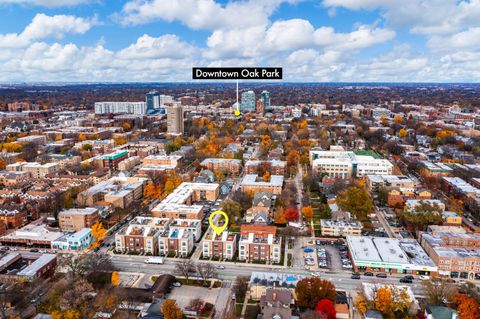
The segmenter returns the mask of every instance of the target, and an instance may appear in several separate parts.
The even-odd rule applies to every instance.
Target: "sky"
[[[191,81],[191,67],[226,66],[234,67],[253,66],[270,66],[283,67],[284,81],[291,82],[480,82],[480,0],[207,0],[0,0],[0,83],[27,82],[176,82]]]

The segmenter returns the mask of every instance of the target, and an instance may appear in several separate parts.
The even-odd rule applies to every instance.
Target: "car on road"
[[[398,281],[401,283],[413,283],[413,280],[409,278],[404,278],[406,277],[402,278]]]
[[[48,253],[48,251],[44,249],[38,251],[41,253]]]
[[[366,272],[362,275],[370,277],[371,277],[375,275],[371,272]]]
[[[421,275],[420,274],[419,279],[423,281],[425,280],[429,280],[430,278],[430,276],[425,275]]]
[[[321,275],[321,273],[319,272],[312,272],[311,275],[315,277],[320,277]]]
[[[30,249],[30,252],[39,252],[39,250],[34,248],[35,249]]]
[[[177,281],[173,282],[172,286],[177,287],[181,287],[182,285],[182,283]]]
[[[352,274],[351,277],[351,279],[360,279],[361,277],[361,275],[359,274]]]
[[[402,278],[413,280],[414,280],[414,277],[411,275],[407,275]]]
[[[216,265],[215,268],[218,269],[225,269],[225,266],[221,265]]]
[[[377,276],[375,277],[382,278],[387,278],[387,274],[383,273],[379,273],[375,275]]]

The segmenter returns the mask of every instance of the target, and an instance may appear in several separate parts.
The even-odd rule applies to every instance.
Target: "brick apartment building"
[[[238,246],[239,248],[239,252],[238,256],[239,260],[254,261],[259,261],[269,263],[279,263],[281,258],[281,246],[282,238],[276,236],[276,226],[258,225],[252,224],[254,225],[242,225],[240,230],[241,234]]]
[[[245,163],[245,167],[244,169],[246,174],[258,174],[263,165],[266,171],[270,172],[271,175],[285,175],[287,172],[287,162],[274,159],[274,160],[263,161],[259,160],[249,160]]]
[[[242,161],[237,159],[219,158],[207,158],[201,162],[201,165],[215,173],[219,172],[223,172],[229,175],[237,175],[240,173],[242,166]]]
[[[59,212],[58,216],[59,226],[63,231],[71,232],[75,231],[79,231],[84,228],[91,228],[100,218],[98,209],[89,207],[90,208],[76,209],[70,209]]]
[[[228,231],[224,231],[222,234],[218,235],[213,231],[206,234],[203,241],[202,254],[204,258],[214,258],[220,260],[230,260],[234,258],[237,248],[238,235],[233,233],[229,233]]]
[[[124,150],[121,150],[105,155],[102,158],[103,167],[109,168],[109,169],[113,170],[117,170],[118,168],[118,164],[122,161],[128,158],[128,151]]]
[[[3,223],[7,229],[16,229],[21,227],[27,223],[27,212],[25,211],[20,211],[16,209],[0,209],[0,222],[4,222]]]
[[[439,275],[446,276],[453,278],[461,278],[471,280],[480,280],[480,234],[474,234],[445,232],[436,234],[428,233],[421,233],[420,242],[422,246],[438,267],[438,271]]]

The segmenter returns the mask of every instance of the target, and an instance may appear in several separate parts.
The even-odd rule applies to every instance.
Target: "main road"
[[[150,275],[173,274],[176,268],[176,260],[169,259],[165,259],[165,263],[160,265],[156,264],[147,264],[143,261],[148,257],[142,256],[118,255],[112,255],[111,260],[118,271]],[[311,275],[311,272],[302,269],[290,268],[279,266],[270,266],[225,262],[219,263],[215,262],[214,264],[222,265],[226,269],[217,269],[217,278],[223,280],[233,280],[238,276],[249,276],[254,272],[266,272]],[[368,277],[362,276],[361,280],[351,279],[351,273],[343,271],[327,271],[325,272],[319,272],[320,278],[332,281],[339,290],[354,291],[360,288],[362,282],[382,284],[399,284],[399,277],[390,276],[386,278]],[[420,281],[415,279],[413,284],[401,284],[410,286],[416,295],[423,295],[424,291]]]

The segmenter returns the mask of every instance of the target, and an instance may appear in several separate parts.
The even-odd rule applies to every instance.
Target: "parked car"
[[[402,278],[404,278],[414,280],[414,277],[411,275],[407,275]]]
[[[225,266],[221,265],[216,265],[215,268],[218,269],[225,269]]]
[[[379,273],[375,275],[377,276],[375,277],[382,278],[387,278],[387,274],[383,273]]]
[[[425,280],[429,280],[430,278],[430,276],[425,275],[421,275],[420,274],[419,279],[423,281]]]
[[[182,285],[182,283],[177,281],[175,281],[175,283],[174,281],[172,285],[175,287],[181,287]]]
[[[365,271],[364,276],[368,276],[371,277],[375,275],[371,272],[366,272]]]
[[[413,280],[409,278],[404,278],[406,277],[402,278],[399,280],[401,284],[402,283],[413,283]]]
[[[39,249],[33,248],[34,249],[30,249],[30,252],[39,252]]]
[[[352,274],[351,277],[351,279],[360,279],[361,278],[360,274]]]

